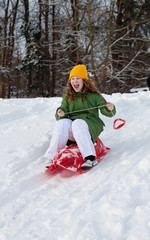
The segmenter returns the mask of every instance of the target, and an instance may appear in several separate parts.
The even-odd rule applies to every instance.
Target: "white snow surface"
[[[104,131],[100,136],[100,138],[106,146],[112,148],[109,152],[97,166],[86,173],[80,175],[74,174],[64,171],[55,175],[47,175],[45,172],[45,166],[46,162],[43,156],[49,144],[52,135],[52,131],[56,122],[55,117],[56,108],[60,105],[61,98],[12,99],[0,99],[0,161],[1,165],[0,170],[0,240],[150,240],[150,91],[143,92],[124,94],[117,93],[112,95],[104,95],[107,101],[110,101],[116,105],[117,113],[113,118],[107,118],[100,114],[106,126]],[[113,121],[117,118],[126,119],[126,123],[121,129],[113,130]]]

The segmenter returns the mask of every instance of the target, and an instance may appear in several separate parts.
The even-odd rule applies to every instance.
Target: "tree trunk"
[[[55,50],[56,46],[56,32],[55,21],[56,17],[55,10],[55,6],[53,3],[52,10],[52,65],[51,72],[52,70],[51,83],[51,96],[52,96],[56,95],[54,94],[56,83],[56,64],[55,66],[56,60],[56,48]]]
[[[1,64],[4,68],[5,67],[6,55],[7,49],[6,45],[7,47],[7,33],[8,21],[9,17],[8,16],[8,12],[10,0],[7,0],[7,3],[5,9],[4,25],[4,47],[2,51],[1,60]]]
[[[95,71],[94,56],[94,50],[93,43],[92,28],[91,14],[92,14],[91,10],[92,0],[89,0],[88,3],[88,13],[89,23],[88,27],[89,33],[89,37],[91,49],[90,53],[91,51],[91,63],[92,69],[94,73],[95,78],[96,77],[95,74],[96,76]]]
[[[25,24],[25,28],[24,33],[27,45],[30,41],[30,37],[29,28],[29,0],[23,0],[24,4],[24,8],[25,12],[24,17]]]
[[[73,62],[77,62],[77,61],[79,58],[79,52],[78,39],[79,23],[79,17],[78,8],[79,0],[71,0],[72,16],[72,37],[73,35],[72,43],[72,54],[71,52],[72,57],[71,57]]]

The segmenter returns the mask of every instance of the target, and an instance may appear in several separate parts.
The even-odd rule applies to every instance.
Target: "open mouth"
[[[79,84],[75,84],[77,85],[73,85],[74,89],[77,90],[79,89]]]

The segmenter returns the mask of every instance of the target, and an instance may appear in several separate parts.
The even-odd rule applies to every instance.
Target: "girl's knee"
[[[55,129],[60,130],[65,130],[63,131],[70,129],[71,127],[72,121],[69,119],[60,119],[62,120],[58,120],[56,124]]]
[[[87,124],[84,120],[80,119],[77,119],[73,121],[72,126],[72,130],[75,131],[81,131],[83,129],[88,129],[88,125]]]
[[[59,126],[63,127],[70,126],[72,121],[69,119],[61,119],[57,121],[56,125]]]

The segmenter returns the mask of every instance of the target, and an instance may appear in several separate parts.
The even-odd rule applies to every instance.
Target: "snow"
[[[150,114],[150,91],[144,92],[125,94],[118,93],[111,95],[103,95],[107,100],[112,102],[116,105],[117,113],[113,118],[108,118],[101,115],[106,125],[105,129],[100,138],[106,146],[112,148],[100,164],[88,172],[81,175],[77,175],[64,171],[55,175],[47,175],[45,172],[45,160],[43,156],[48,146],[56,120],[55,119],[55,110],[60,105],[61,98],[12,99],[0,99],[0,152],[1,156],[0,160],[1,164],[0,171],[0,239],[3,240],[117,240],[150,240],[150,150],[149,146],[150,134],[149,120]],[[121,129],[113,130],[113,121],[117,118],[126,119],[126,123]]]
[[[149,88],[148,87],[145,87],[141,88],[134,88],[130,89],[130,92],[135,93],[133,92],[145,91],[149,91]]]

